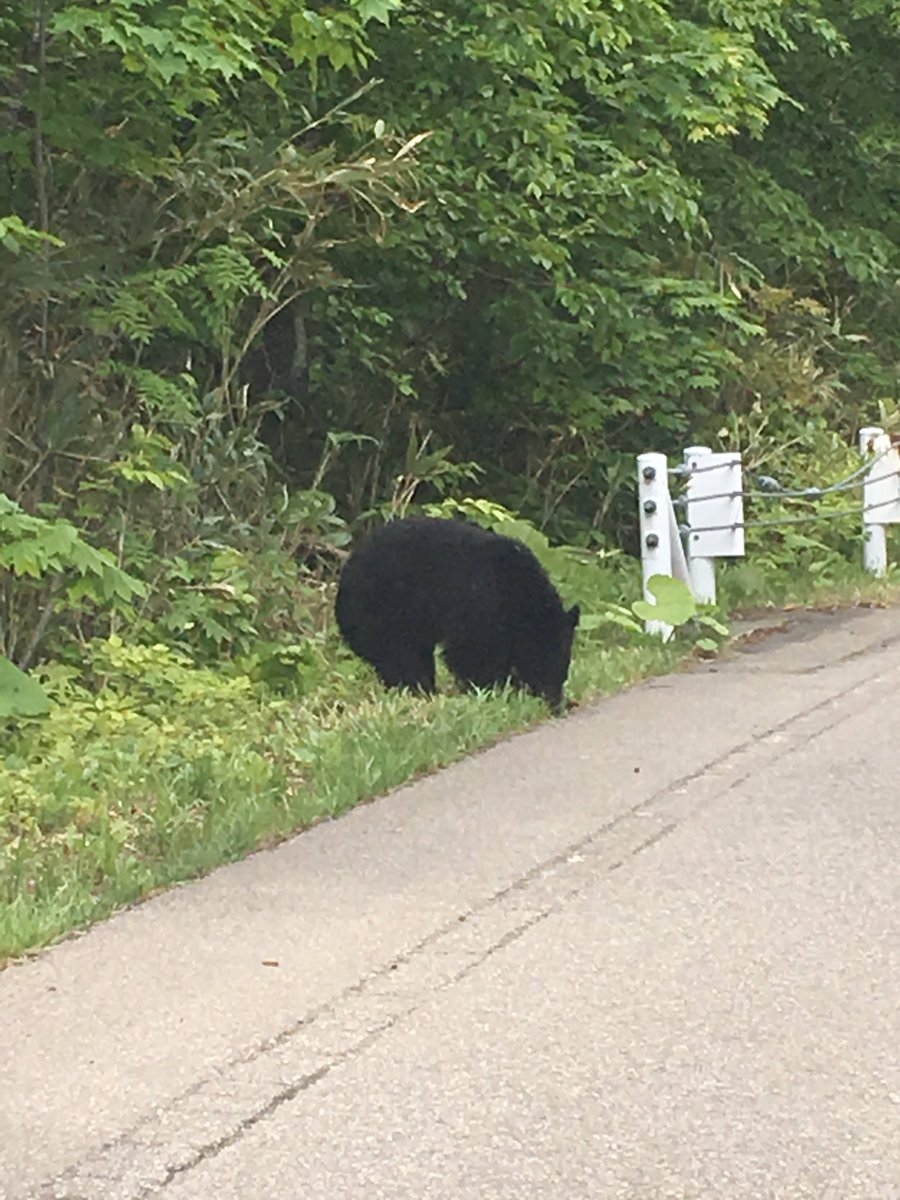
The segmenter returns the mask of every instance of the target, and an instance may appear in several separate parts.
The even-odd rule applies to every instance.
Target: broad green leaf
[[[387,25],[391,13],[398,10],[401,0],[350,0],[364,23],[373,19]]]
[[[638,600],[632,604],[632,610],[637,617],[645,621],[654,620],[673,626],[683,625],[694,616],[697,610],[696,603],[690,590],[684,583],[667,576],[655,575],[648,582],[648,589],[655,598],[657,603],[652,604],[644,600]]]
[[[0,655],[0,718],[41,716],[49,712],[49,699],[40,684],[16,666],[5,656]]]

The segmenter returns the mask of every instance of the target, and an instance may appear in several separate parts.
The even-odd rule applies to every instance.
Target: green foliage
[[[655,575],[648,582],[647,587],[654,599],[653,603],[641,598],[631,604],[631,614],[622,613],[619,622],[627,627],[629,620],[634,631],[642,629],[633,619],[643,622],[654,621],[670,626],[684,638],[685,633],[698,650],[707,655],[714,655],[729,636],[729,629],[719,618],[714,607],[707,605],[698,605],[690,588],[684,583],[669,576]]]
[[[362,67],[371,58],[364,27],[373,20],[386,24],[392,11],[397,10],[400,0],[347,0],[316,10],[299,7],[284,0],[207,0],[189,7],[171,4],[163,0],[115,0],[100,7],[67,3],[51,17],[48,30],[86,57],[109,48],[117,52],[124,70],[145,80],[169,102],[187,110],[192,103],[219,101],[221,85],[258,75],[277,91],[277,54],[286,54],[295,66],[306,64],[314,70],[321,59],[335,69]]]
[[[31,661],[54,618],[61,612],[80,613],[85,611],[128,612],[134,600],[146,594],[144,585],[120,568],[107,550],[90,545],[71,522],[63,518],[29,515],[9,496],[0,492],[0,592],[8,618],[2,631],[2,650],[25,666]]]
[[[263,707],[244,677],[228,679],[195,668],[164,646],[128,647],[115,640],[87,648],[88,666],[103,683],[97,690],[87,689],[70,669],[55,666],[45,672],[45,685],[54,703],[46,720],[23,727],[6,744],[0,781],[0,906],[4,909],[3,950],[44,937],[142,892],[158,877],[162,882],[178,876],[180,856],[207,834],[218,834],[217,852],[225,858],[247,846],[260,831],[259,809],[268,805],[277,813],[290,794],[286,762],[276,768],[266,750],[279,743],[271,731],[279,716],[277,706]],[[228,820],[240,798],[245,806],[236,822],[234,846],[229,845]]]
[[[0,567],[17,576],[40,579],[70,570],[78,574],[84,582],[72,587],[69,592],[70,599],[78,599],[92,586],[96,587],[96,598],[128,600],[141,592],[141,586],[119,569],[106,551],[96,549],[85,542],[71,523],[63,519],[51,519],[25,514],[17,503],[4,494],[0,494]]]
[[[569,543],[629,544],[634,534],[630,456],[651,442],[663,450],[712,432],[751,395],[770,407],[815,408],[845,435],[871,394],[896,395],[898,34],[889,5],[826,1],[609,5],[603,0],[450,1],[438,12],[416,2],[352,0],[303,8],[278,0],[174,7],[157,0],[119,0],[105,6],[58,2],[33,38],[27,5],[14,3],[0,33],[9,51],[11,112],[0,141],[12,169],[0,187],[0,207],[16,247],[33,234],[0,307],[15,435],[12,481],[28,478],[30,508],[100,458],[115,457],[133,424],[173,437],[176,458],[192,476],[202,453],[211,467],[231,428],[247,442],[262,435],[294,486],[318,488],[319,448],[335,428],[357,437],[330,466],[329,488],[344,519],[453,493],[479,469],[479,487]],[[205,508],[218,503],[215,489],[196,479]],[[52,449],[37,475],[30,470],[42,445]],[[796,340],[805,305],[811,339]]]
[[[42,9],[34,25],[30,6],[17,2],[2,19],[4,120],[0,127],[0,151],[8,165],[0,184],[0,254],[4,257],[4,291],[0,299],[0,459],[17,526],[5,521],[6,649],[29,658],[77,631],[78,640],[129,626],[143,637],[149,624],[203,650],[244,652],[260,633],[256,602],[226,562],[267,552],[247,532],[281,504],[283,518],[269,548],[276,557],[338,547],[346,533],[334,498],[315,481],[282,504],[260,431],[282,404],[276,390],[254,385],[268,325],[311,289],[334,286],[333,248],[383,236],[389,212],[415,208],[410,170],[419,139],[354,133],[346,91],[366,92],[353,78],[330,105],[287,98],[286,85],[302,92],[313,64],[347,65],[351,74],[370,58],[366,27],[384,25],[396,4],[342,1],[310,13],[303,41],[290,21],[306,12],[281,0],[175,6],[156,0],[122,0],[99,6],[61,1]],[[84,621],[86,601],[107,621]],[[26,524],[52,519],[39,535]],[[138,578],[130,596],[124,580]]]
[[[654,597],[655,604],[642,599],[632,603],[632,610],[639,619],[645,621],[656,620],[675,627],[687,623],[696,613],[697,607],[690,589],[683,582],[667,576],[655,575],[648,580],[647,588]]]
[[[756,493],[744,504],[748,521],[745,559],[727,568],[729,598],[737,604],[743,593],[759,597],[764,582],[775,602],[802,577],[816,578],[823,584],[840,580],[856,567],[861,559],[859,489],[834,492],[823,496],[782,498],[776,493],[766,493],[758,486],[759,475],[772,479],[784,490],[801,493],[851,476],[860,466],[858,453],[815,412],[797,413],[788,408],[779,412],[756,401],[746,413],[733,414],[721,431],[721,444],[743,452],[746,489]],[[753,526],[754,520],[775,524]]]
[[[410,420],[430,422],[440,441],[485,467],[484,490],[572,542],[590,526],[615,535],[634,530],[629,454],[653,444],[664,450],[715,431],[767,340],[772,404],[817,404],[846,437],[875,377],[896,391],[894,336],[882,315],[897,312],[894,161],[889,150],[877,160],[845,159],[857,182],[877,171],[877,219],[816,216],[815,181],[829,153],[807,138],[806,70],[815,81],[823,139],[835,123],[826,106],[858,44],[864,71],[871,36],[839,6],[762,4],[630,5],[611,14],[605,4],[446,4],[439,15],[411,5],[377,42],[386,84],[376,93],[378,117],[390,128],[408,120],[436,130],[427,155],[429,201],[417,219],[388,232],[389,261],[363,253],[341,263],[366,277],[365,308],[353,290],[313,299],[306,324],[308,340],[325,351],[310,362],[309,407],[376,436],[380,448],[355,470],[368,475],[399,459]],[[764,288],[791,284],[798,312],[806,302],[830,317],[831,331],[811,351],[816,369],[834,378],[830,395],[814,387],[797,395],[794,332],[768,316]],[[878,92],[881,135],[897,123],[897,73]],[[852,100],[860,141],[846,139],[858,152],[868,118]],[[897,40],[891,30],[876,56],[896,58]],[[345,487],[351,499],[361,491],[348,471]],[[835,302],[838,281],[854,308]],[[829,183],[828,204],[848,192]]]
[[[0,655],[0,718],[36,717],[46,714],[49,710],[49,700],[43,688],[36,681],[20,670],[6,657]]]
[[[44,231],[34,229],[26,225],[19,217],[13,215],[5,217],[0,217],[0,246],[11,253],[17,255],[25,251],[34,252],[49,245],[61,246],[63,242]]]

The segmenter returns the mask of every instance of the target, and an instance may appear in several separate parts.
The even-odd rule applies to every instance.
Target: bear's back
[[[385,602],[414,600],[431,611],[465,601],[475,593],[492,593],[506,608],[519,612],[524,619],[563,612],[559,596],[537,558],[523,543],[463,521],[419,516],[391,521],[373,531],[352,554],[344,569],[344,582],[362,587],[373,599],[376,594]]]
[[[391,521],[375,529],[352,554],[350,562],[365,563],[367,571],[379,564],[389,573],[430,573],[434,571],[467,570],[468,563],[483,571],[488,561],[503,558],[508,540],[475,525],[455,520],[426,517],[411,517]]]

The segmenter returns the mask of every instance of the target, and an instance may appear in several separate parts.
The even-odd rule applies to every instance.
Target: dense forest
[[[597,0],[420,4],[406,0],[359,0],[308,6],[294,0],[14,2],[0,19],[0,225],[4,286],[0,295],[0,400],[6,514],[66,518],[154,592],[147,605],[173,621],[178,581],[216,582],[224,548],[268,536],[313,563],[350,521],[461,489],[492,497],[565,541],[630,544],[634,452],[677,449],[688,439],[806,439],[817,420],[851,438],[858,422],[897,398],[900,327],[900,7],[892,0],[711,0],[707,3]],[[22,657],[27,598],[6,579],[6,651]],[[113,597],[128,586],[110,574],[96,583]]]
[[[245,689],[263,683],[311,694],[334,665],[320,655],[331,581],[354,531],[414,506],[462,503],[477,517],[513,514],[544,549],[563,543],[611,565],[635,549],[634,454],[650,449],[676,453],[691,440],[744,449],[748,463],[818,476],[844,457],[860,423],[893,423],[900,395],[900,5],[894,0],[203,0],[7,0],[0,14],[0,655],[42,675],[52,697],[84,720],[69,749],[98,732],[98,705],[124,706],[147,736],[172,744],[145,703],[176,695],[185,712],[215,693],[198,745]],[[59,742],[32,729],[15,734],[12,757],[27,774]],[[20,774],[3,785],[11,797],[34,789],[33,828],[52,841],[37,782]],[[90,799],[81,832],[111,803],[70,777],[65,788]],[[128,772],[120,759],[96,766],[96,777]]]

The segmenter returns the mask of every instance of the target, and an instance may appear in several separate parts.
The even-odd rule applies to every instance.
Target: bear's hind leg
[[[447,642],[443,649],[444,660],[462,689],[480,688],[486,689],[506,683],[510,676],[509,656],[502,647],[485,639],[463,641],[454,639]]]
[[[434,653],[433,647],[412,647],[407,645],[389,651],[382,650],[370,660],[383,684],[389,688],[402,688],[431,695],[436,691]]]

